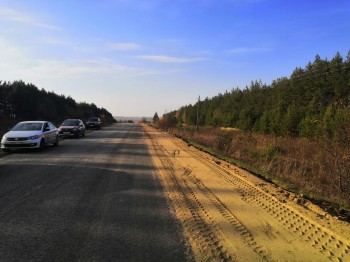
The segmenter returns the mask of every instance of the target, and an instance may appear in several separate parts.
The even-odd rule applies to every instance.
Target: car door
[[[81,134],[83,134],[85,132],[85,128],[84,124],[80,119],[79,122],[79,129],[81,130]]]
[[[50,142],[53,143],[56,141],[57,133],[57,128],[50,122],[48,122],[48,125],[50,129],[49,134],[50,132]]]
[[[45,122],[43,126],[43,136],[45,140],[46,143],[51,143],[50,130],[49,126],[47,122]]]

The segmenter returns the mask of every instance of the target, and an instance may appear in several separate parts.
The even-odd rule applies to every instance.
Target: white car
[[[48,144],[52,144],[56,147],[59,143],[59,137],[58,130],[51,122],[45,121],[26,121],[18,123],[8,132],[2,137],[1,142],[1,149],[6,152],[8,152],[12,149],[37,148],[42,148]]]

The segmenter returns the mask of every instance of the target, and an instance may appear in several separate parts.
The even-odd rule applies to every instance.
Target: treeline
[[[348,140],[350,124],[350,51],[344,60],[338,52],[334,58],[329,61],[317,55],[312,63],[310,62],[303,68],[296,68],[290,77],[283,77],[273,81],[271,85],[264,84],[260,81],[253,82],[243,90],[237,88],[211,98],[207,98],[193,105],[184,106],[177,110],[164,115],[165,122],[190,125],[232,127],[238,128],[241,130],[281,136],[306,137],[311,138],[326,137],[336,142]]]
[[[65,118],[79,118],[85,121],[90,117],[95,116],[99,117],[106,123],[110,123],[115,121],[111,113],[103,108],[99,108],[94,104],[89,104],[84,102],[78,103],[72,98],[70,96],[58,95],[53,92],[48,92],[43,89],[39,90],[35,85],[25,83],[22,81],[7,82],[0,81],[0,120],[5,123],[15,122],[27,120],[48,120],[59,125]]]

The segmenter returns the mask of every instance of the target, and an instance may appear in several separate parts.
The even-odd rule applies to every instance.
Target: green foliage
[[[221,131],[218,136],[217,139],[216,143],[215,148],[216,149],[223,152],[227,153],[229,150],[233,137],[233,132],[229,131]]]
[[[156,124],[157,127],[163,130],[168,130],[168,129],[176,127],[178,125],[178,121],[174,113],[172,114],[167,114],[163,115],[161,119],[159,119],[159,120]]]
[[[331,61],[322,59],[317,54],[313,62],[309,62],[304,68],[296,68],[289,78],[283,77],[273,81],[271,85],[264,84],[260,81],[253,81],[250,86],[243,90],[236,88],[212,98],[207,98],[203,101],[199,101],[199,125],[208,126],[234,127],[247,131],[256,131],[260,133],[281,136],[306,137],[315,139],[324,138],[334,141],[345,139],[346,135],[339,131],[339,125],[344,130],[349,130],[350,122],[349,116],[350,98],[350,51],[345,61],[338,52]],[[181,107],[177,112],[176,117],[187,125],[196,125],[196,118],[197,104]],[[174,111],[169,113],[174,115]]]
[[[298,110],[298,109],[294,104],[289,106],[288,105],[287,111],[284,115],[281,125],[281,132],[284,134],[291,135],[289,136],[294,136],[298,135],[298,131],[297,128],[300,121],[300,116]]]
[[[267,144],[260,152],[260,158],[262,158],[264,160],[271,160],[278,156],[279,152],[279,148],[271,144]]]
[[[3,117],[14,122],[26,120],[48,120],[59,125],[65,118],[78,118],[85,120],[92,116],[100,117],[104,123],[111,123],[115,121],[112,114],[103,108],[98,108],[95,104],[81,103],[77,103],[73,98],[62,95],[58,95],[52,92],[48,92],[43,89],[40,90],[32,84],[27,84],[22,81],[6,82],[0,81],[0,111]]]

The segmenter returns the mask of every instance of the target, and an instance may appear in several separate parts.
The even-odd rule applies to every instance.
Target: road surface
[[[41,151],[22,151],[0,157],[0,261],[201,261],[350,261],[350,225],[327,213],[301,196],[294,194],[258,178],[248,172],[196,149],[179,139],[146,125],[130,124],[118,124],[88,134],[85,138],[64,140],[58,147],[48,147]]]
[[[182,230],[173,213],[155,170],[141,127],[135,124],[117,124],[88,134],[84,138],[63,140],[58,147],[48,147],[41,151],[20,151],[0,157],[0,261],[182,261],[191,260],[191,254],[184,238]]]

